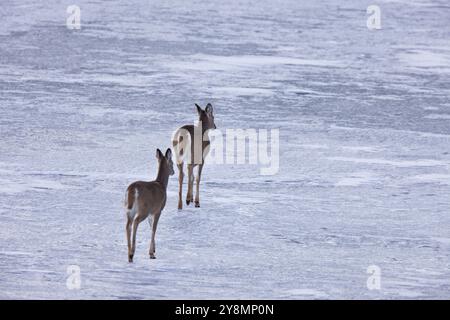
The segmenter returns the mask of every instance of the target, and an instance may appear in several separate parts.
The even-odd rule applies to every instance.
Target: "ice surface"
[[[371,299],[450,298],[450,115],[448,1],[378,1],[382,16],[382,30],[370,31],[366,26],[368,1],[180,1],[75,1],[81,7],[81,30],[66,29],[66,9],[73,1],[44,1],[24,0],[0,3],[0,239],[0,298],[74,299],[263,298],[300,299],[365,298]],[[137,179],[154,179],[156,168],[155,149],[169,147],[173,129],[196,120],[194,103],[215,105],[217,128],[280,128],[280,170],[275,176],[261,176],[258,165],[205,165],[201,190],[201,207],[177,211],[177,177],[170,178],[167,204],[158,227],[156,260],[148,260],[150,233],[147,222],[140,226],[135,263],[127,263],[123,201],[126,186]],[[81,266],[81,289],[70,291],[66,285],[68,265]],[[369,265],[381,267],[381,290],[368,290],[366,283]]]

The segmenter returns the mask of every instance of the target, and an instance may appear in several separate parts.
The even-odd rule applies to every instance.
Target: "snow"
[[[439,161],[432,159],[426,159],[406,160],[402,160],[398,161],[386,159],[366,158],[344,157],[330,157],[329,160],[340,161],[345,161],[359,163],[379,164],[382,165],[389,165],[401,167],[431,166],[441,166],[450,165],[450,163]]]
[[[425,118],[429,119],[444,120],[450,120],[450,114],[430,114],[425,117]]]
[[[448,67],[450,64],[450,47],[442,53],[439,53],[422,50],[417,50],[399,54],[399,60],[408,66],[427,69],[438,68],[442,71],[450,72],[450,68]]]
[[[187,62],[179,62],[179,61],[169,64],[174,69],[178,70],[182,69],[200,71],[229,71],[247,68],[269,68],[281,65],[307,65],[325,67],[336,67],[341,65],[338,62],[321,60],[303,59],[278,56],[247,55],[245,56],[223,56],[201,55],[194,55],[187,57]]]
[[[183,298],[276,299],[448,299],[450,290],[450,144],[448,71],[450,66],[447,1],[380,1],[382,30],[366,29],[366,7],[372,3],[357,1],[267,1],[108,1],[79,0],[82,30],[66,29],[66,9],[73,1],[24,1],[0,4],[0,219],[0,299],[179,299]],[[135,180],[153,180],[156,174],[155,148],[169,148],[171,135],[177,127],[197,121],[194,103],[213,103],[217,127],[224,132],[228,128],[280,129],[280,168],[274,176],[261,176],[259,165],[206,164],[202,175],[201,208],[177,209],[177,176],[170,177],[167,204],[161,216],[156,239],[156,260],[148,259],[150,229],[146,222],[139,227],[134,264],[127,261],[123,200],[126,187]],[[81,267],[81,289],[70,290],[66,285],[69,265]],[[371,264],[381,268],[381,290],[369,290],[366,285]]]
[[[354,187],[358,186],[362,184],[370,183],[372,181],[377,179],[374,176],[371,172],[366,172],[362,171],[364,172],[356,172],[351,174],[351,176],[343,178],[337,182],[336,182],[335,186],[349,186]]]

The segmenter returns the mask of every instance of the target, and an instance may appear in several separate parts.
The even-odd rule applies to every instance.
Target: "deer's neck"
[[[208,133],[210,129],[211,128],[203,128],[202,133],[202,137],[206,137],[206,138],[208,137]]]
[[[165,165],[160,165],[158,169],[158,173],[157,176],[156,181],[160,182],[164,187],[166,190],[167,188],[169,178],[169,174],[168,170]]]
[[[199,127],[201,127],[202,133],[202,137],[205,133],[205,132],[209,130],[210,128],[200,120],[199,119],[198,126]]]

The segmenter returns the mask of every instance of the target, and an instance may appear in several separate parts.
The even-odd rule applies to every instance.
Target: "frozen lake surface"
[[[450,7],[447,0],[377,1],[381,9],[382,30],[368,30],[366,9],[373,1],[139,1],[1,1],[0,14],[0,299],[202,298],[263,299],[360,298],[377,299],[450,298]],[[205,165],[202,179],[202,207],[177,211],[177,177],[170,178],[168,192],[169,198],[158,227],[156,260],[148,260],[150,230],[147,222],[140,225],[135,263],[127,263],[123,198],[127,184],[139,179],[152,180],[156,174],[155,148],[169,148],[171,134],[178,126],[196,121],[194,102],[214,104],[218,128],[280,129],[280,171],[274,176],[262,176],[256,165]],[[81,30],[66,29],[67,6],[75,3],[81,7]],[[69,290],[66,285],[68,265],[78,265],[81,270],[81,289]],[[369,265],[381,268],[381,290],[368,290],[366,285]]]

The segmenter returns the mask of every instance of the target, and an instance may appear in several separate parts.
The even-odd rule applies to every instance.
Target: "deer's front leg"
[[[193,203],[193,184],[194,180],[193,171],[193,166],[192,164],[188,164],[187,166],[188,172],[188,189],[186,199],[186,204],[189,205],[192,201]]]
[[[201,177],[202,170],[203,166],[203,164],[199,164],[198,167],[198,174],[196,180],[196,190],[195,203],[195,207],[200,207],[199,194],[199,188]]]
[[[152,233],[150,247],[149,253],[150,259],[155,259],[155,238],[157,227],[157,226],[161,212],[157,212],[159,213],[155,213],[155,214],[153,217],[152,229]]]

